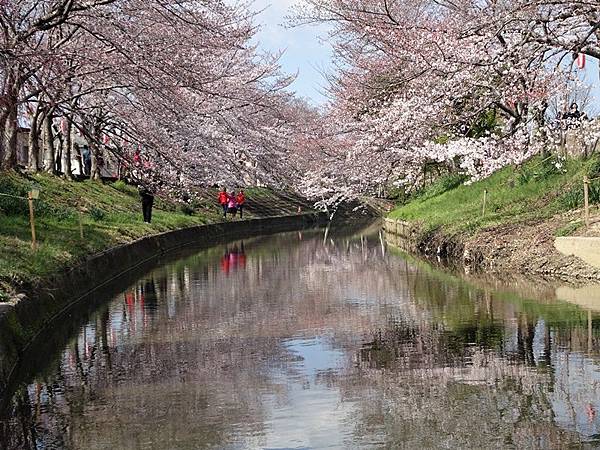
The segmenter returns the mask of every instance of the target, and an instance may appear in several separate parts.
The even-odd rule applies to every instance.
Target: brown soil
[[[463,259],[477,261],[480,267],[489,271],[500,272],[518,272],[528,275],[532,274],[549,276],[570,280],[575,279],[600,280],[600,269],[595,268],[576,257],[563,255],[555,249],[554,244],[557,232],[572,220],[572,213],[557,216],[545,221],[507,225],[483,231],[472,237],[467,239],[464,245]],[[591,231],[576,234],[592,235]],[[474,259],[471,255],[478,255]]]
[[[449,237],[439,233],[421,240],[417,250],[424,255],[439,255],[474,272],[500,273],[520,273],[528,276],[532,275],[569,281],[600,280],[600,269],[593,267],[577,257],[563,255],[554,248],[554,241],[559,231],[581,217],[579,210],[570,213],[556,216],[548,220],[504,225],[480,231],[476,234],[468,237],[460,236]],[[583,227],[573,234],[585,236],[600,236],[600,220],[588,229]]]

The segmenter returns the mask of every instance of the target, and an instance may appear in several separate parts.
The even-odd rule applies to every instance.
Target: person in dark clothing
[[[139,193],[141,198],[142,204],[143,218],[145,223],[151,223],[152,211],[153,204],[154,200],[154,195],[152,191],[148,187],[144,186],[140,186]]]
[[[587,120],[587,116],[584,112],[579,110],[579,105],[574,101],[570,106],[569,111],[565,113],[562,117],[567,123],[567,128],[576,128],[581,125],[581,121]]]
[[[91,171],[91,152],[89,147],[84,145],[83,149],[82,154],[84,166],[83,168],[84,172],[84,175],[90,175]]]

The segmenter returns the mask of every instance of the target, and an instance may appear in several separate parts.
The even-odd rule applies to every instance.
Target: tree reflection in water
[[[500,288],[479,287],[409,260],[384,248],[377,227],[359,233],[331,228],[328,232],[314,231],[254,239],[200,251],[153,270],[113,300],[106,302],[89,317],[54,361],[30,379],[24,375],[4,415],[1,432],[1,448],[86,448],[183,448],[370,447],[399,448],[442,447],[469,448],[501,447],[556,448],[594,439],[600,430],[596,410],[600,406],[598,366],[599,324],[589,312],[549,298],[531,299]]]

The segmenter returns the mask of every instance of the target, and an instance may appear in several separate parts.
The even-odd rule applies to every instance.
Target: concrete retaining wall
[[[417,228],[408,222],[397,219],[386,218],[384,221],[384,229],[387,235],[386,238],[388,242],[395,246],[405,250],[414,252],[418,250],[417,247],[418,246],[419,232]]]
[[[575,256],[581,259],[593,267],[600,268],[600,238],[594,237],[558,237],[555,241],[555,247],[558,251],[567,256]]]
[[[326,218],[320,214],[305,214],[294,216],[287,216],[205,225],[168,232],[143,238],[130,244],[116,247],[90,257],[82,264],[48,279],[32,293],[21,299],[7,303],[0,304],[0,398],[2,398],[12,374],[22,355],[36,338],[60,316],[91,293],[165,253],[187,246],[208,247],[228,239],[240,239],[252,236],[295,230],[325,222]]]

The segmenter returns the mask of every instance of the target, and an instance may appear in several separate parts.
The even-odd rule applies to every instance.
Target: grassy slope
[[[31,240],[27,202],[23,200],[0,197],[0,301],[7,298],[7,293],[15,286],[32,284],[56,271],[74,264],[83,257],[106,249],[117,244],[129,242],[143,236],[184,227],[222,220],[215,199],[216,193],[211,190],[204,191],[204,200],[196,201],[192,215],[184,214],[176,204],[158,199],[155,203],[152,224],[145,224],[142,220],[140,200],[136,188],[122,184],[104,184],[94,181],[68,182],[54,176],[39,174],[27,178],[13,173],[0,173],[0,193],[25,195],[33,182],[41,187],[40,199],[36,203],[36,226],[39,248],[34,253],[29,245]],[[260,205],[260,211],[255,208],[254,215],[271,215],[283,209],[282,214],[297,211],[297,205],[289,198],[265,189],[254,188],[246,191],[250,207]],[[85,239],[80,239],[78,205],[82,207],[82,219]],[[261,205],[279,205],[279,209],[267,210]],[[253,217],[251,209],[248,216]]]
[[[507,167],[484,180],[468,185],[460,185],[444,192],[442,180],[424,191],[418,197],[404,205],[397,207],[388,217],[421,223],[425,232],[440,229],[449,234],[461,233],[472,234],[480,229],[508,223],[516,223],[547,218],[559,213],[578,207],[582,202],[582,180],[584,175],[594,175],[599,165],[598,157],[586,161],[572,160],[564,161],[562,170],[556,170],[551,161],[546,161],[536,158],[519,168]],[[482,218],[482,209],[484,190],[488,191],[489,195],[486,215]],[[596,200],[598,184],[593,185],[593,200]]]

